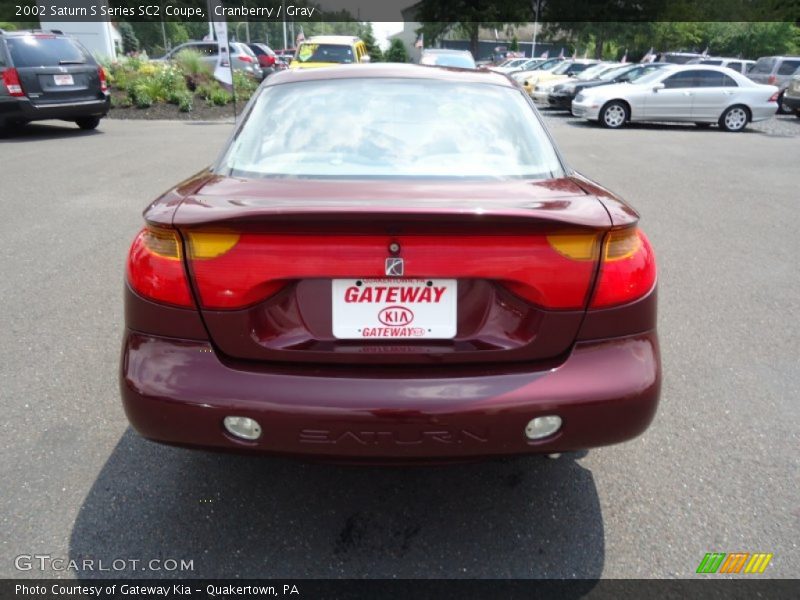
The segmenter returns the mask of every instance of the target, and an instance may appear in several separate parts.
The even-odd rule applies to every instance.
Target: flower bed
[[[222,118],[232,116],[234,99],[243,106],[258,86],[258,82],[241,72],[234,72],[234,90],[229,92],[214,79],[212,71],[197,52],[186,50],[179,53],[173,62],[149,61],[146,57],[132,56],[104,65],[111,92],[112,108],[110,117],[135,118]]]

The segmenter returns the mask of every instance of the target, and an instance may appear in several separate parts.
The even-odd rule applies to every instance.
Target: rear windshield
[[[95,63],[90,54],[81,46],[74,41],[68,38],[40,35],[17,37],[8,37],[6,41],[13,65],[17,67],[38,67],[43,66],[48,67],[71,64]]]
[[[760,58],[752,67],[749,71],[749,73],[758,74],[769,74],[771,73],[776,60],[775,58]]]
[[[471,56],[459,54],[433,53],[427,53],[422,56],[420,63],[426,65],[431,65],[472,69],[476,67],[475,63]]]
[[[303,43],[299,48],[295,59],[302,63],[310,62],[354,63],[354,55],[352,47],[348,45],[336,44]]]
[[[219,163],[218,174],[248,177],[384,178],[552,178],[563,172],[555,151],[531,107],[518,89],[502,86],[421,79],[382,79],[371,78],[311,81],[269,86],[259,95],[247,120]]]

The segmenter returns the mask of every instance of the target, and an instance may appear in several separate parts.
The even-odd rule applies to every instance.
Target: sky
[[[376,41],[384,51],[387,49],[389,44],[388,40],[388,36],[403,30],[403,22],[371,22],[371,23]]]

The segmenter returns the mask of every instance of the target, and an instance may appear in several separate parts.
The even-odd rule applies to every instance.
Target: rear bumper
[[[207,342],[155,337],[127,330],[123,343],[121,367],[121,391],[125,411],[133,427],[150,440],[176,445],[291,455],[322,459],[366,461],[372,460],[403,461],[461,459],[582,449],[625,441],[643,433],[655,415],[660,389],[660,361],[656,332],[597,342],[579,342],[563,363],[552,369],[524,372],[517,366],[500,373],[473,367],[435,371],[421,368],[399,370],[344,367],[230,365],[220,360]],[[260,422],[263,433],[257,442],[238,441],[224,431],[222,420],[228,415],[252,417]],[[557,413],[563,420],[562,429],[551,437],[536,442],[526,439],[523,431],[530,418]]]
[[[791,96],[784,94],[782,102],[789,107],[791,111],[796,112],[800,111],[800,96]]]
[[[751,114],[751,121],[756,122],[766,120],[774,117],[778,108],[776,103],[766,103],[755,105],[756,104],[750,106]]]
[[[110,111],[110,96],[106,96],[105,99],[88,101],[59,103],[35,105],[27,98],[9,98],[0,102],[0,122],[10,119],[14,120],[33,121],[51,119],[73,120],[77,118],[93,116],[103,117]]]

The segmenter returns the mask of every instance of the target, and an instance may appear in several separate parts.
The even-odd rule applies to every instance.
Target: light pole
[[[538,19],[541,8],[541,4],[542,0],[532,0],[532,6],[534,13],[535,20],[534,21],[534,26],[532,44],[532,53],[531,58],[536,58],[536,44],[538,25]]]

